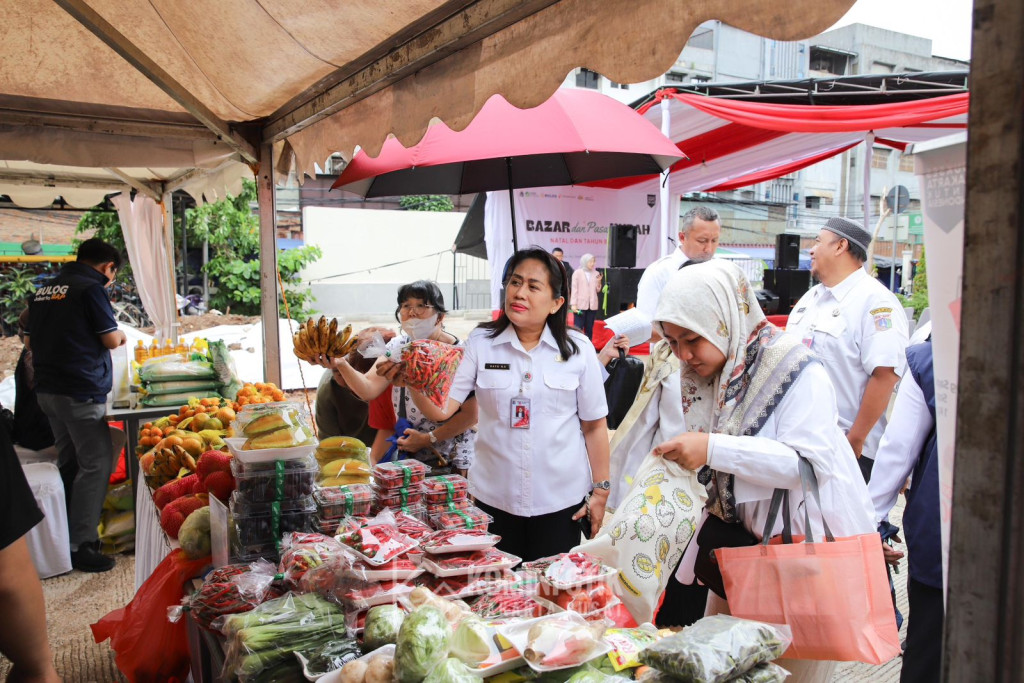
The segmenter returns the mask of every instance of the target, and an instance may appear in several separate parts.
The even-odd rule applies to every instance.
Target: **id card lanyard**
[[[511,399],[510,408],[510,427],[513,429],[529,429],[531,420],[531,400],[526,394],[526,388],[532,381],[532,372],[526,371],[523,375],[520,383],[519,394]]]

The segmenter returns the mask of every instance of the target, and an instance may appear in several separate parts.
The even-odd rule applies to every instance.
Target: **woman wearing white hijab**
[[[714,260],[682,269],[674,274],[660,297],[654,325],[681,361],[681,390],[687,432],[658,445],[654,452],[697,472],[709,495],[695,538],[709,515],[740,524],[760,541],[774,488],[788,488],[794,512],[803,504],[810,506],[810,521],[820,539],[820,520],[823,515],[836,537],[870,533],[875,530],[868,493],[851,448],[837,424],[836,394],[822,366],[798,340],[767,322],[743,273],[726,260]],[[783,661],[794,675],[790,680],[830,680],[834,662]],[[812,464],[820,489],[822,510],[802,496],[798,462],[801,456]],[[685,584],[693,584],[697,542],[689,544],[675,578]],[[728,613],[727,602],[710,592],[706,613]],[[792,514],[793,534],[803,534],[803,514]],[[772,534],[781,533],[781,518]]]
[[[594,324],[599,306],[599,295],[601,288],[601,273],[596,270],[596,258],[590,253],[583,255],[580,261],[580,267],[573,274],[570,289],[570,305],[576,317],[575,324],[581,328],[588,338],[592,338]]]

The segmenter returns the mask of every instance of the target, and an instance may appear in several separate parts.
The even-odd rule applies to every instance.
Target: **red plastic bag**
[[[109,639],[111,647],[116,653],[115,661],[119,669],[131,683],[144,683],[162,681],[184,681],[189,675],[190,663],[185,621],[171,623],[168,619],[168,608],[180,604],[185,583],[190,579],[201,574],[210,563],[210,557],[190,561],[179,548],[164,559],[140,588],[129,604],[109,613],[91,626],[96,643]]]

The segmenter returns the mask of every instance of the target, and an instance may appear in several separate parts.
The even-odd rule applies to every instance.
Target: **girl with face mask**
[[[377,368],[386,361],[383,355],[367,373],[360,373],[343,358],[322,359],[321,364],[339,374],[351,391],[365,401],[371,401],[390,389],[395,412],[399,419],[405,418],[411,425],[400,435],[396,434],[400,458],[414,457],[429,464],[436,474],[446,471],[465,473],[472,463],[475,435],[470,429],[477,422],[477,407],[474,399],[465,403],[460,411],[446,421],[432,421],[425,417],[408,389],[378,373]],[[443,322],[446,311],[442,294],[436,283],[422,280],[399,287],[395,319],[400,325],[401,331],[387,346],[396,351],[412,341],[428,339],[461,347],[463,342],[443,329]]]

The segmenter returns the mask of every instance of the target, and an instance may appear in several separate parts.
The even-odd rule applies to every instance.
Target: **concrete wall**
[[[447,307],[453,307],[453,255],[450,250],[465,215],[458,212],[424,212],[305,207],[303,211],[305,244],[321,246],[323,257],[301,273],[316,298],[315,307],[324,314],[335,316],[391,317],[395,309],[397,288],[402,284],[421,279],[436,281],[440,287]],[[459,254],[456,258],[458,281],[487,280],[489,276],[486,261]],[[468,304],[466,287],[461,285],[459,295],[462,308]]]

